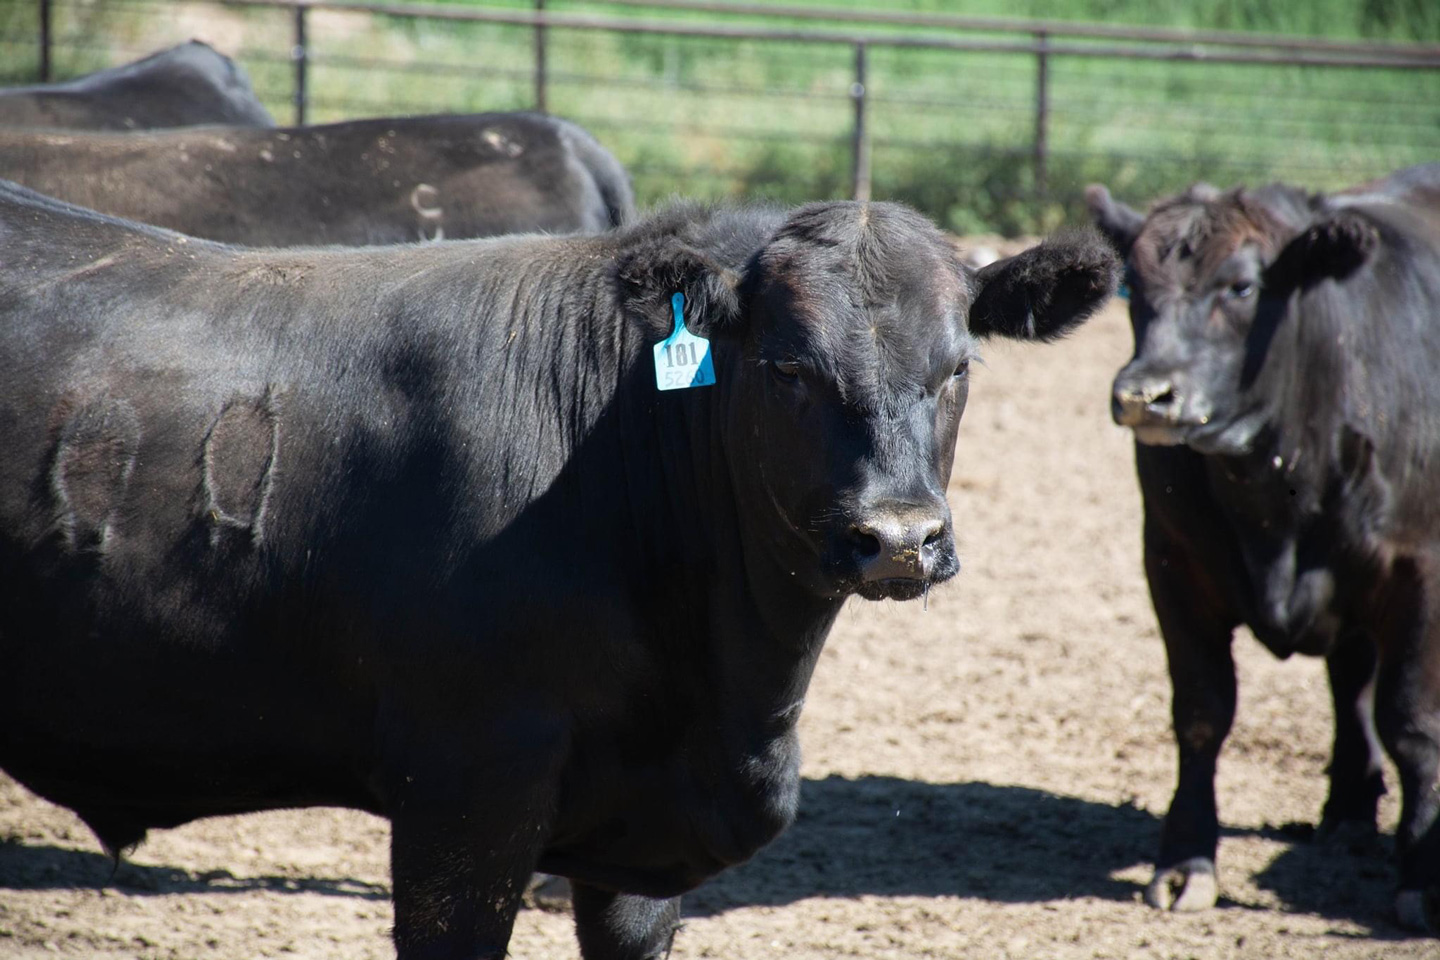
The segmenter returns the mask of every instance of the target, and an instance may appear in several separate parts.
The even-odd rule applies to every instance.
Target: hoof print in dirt
[[[1145,891],[1145,901],[1156,909],[1177,912],[1195,912],[1209,909],[1215,905],[1218,895],[1218,887],[1213,862],[1203,858],[1195,858],[1168,868],[1159,869]]]

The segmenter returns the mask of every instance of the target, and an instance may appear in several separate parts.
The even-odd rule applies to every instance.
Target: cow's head
[[[1275,394],[1260,377],[1292,293],[1327,279],[1343,278],[1364,263],[1375,243],[1375,231],[1358,215],[1282,186],[1223,192],[1201,185],[1159,203],[1145,216],[1114,200],[1103,186],[1091,186],[1086,195],[1095,220],[1126,259],[1135,355],[1113,381],[1112,414],[1118,424],[1132,428],[1138,442],[1158,445],[1187,444],[1201,453],[1246,454],[1271,415]]]
[[[1046,244],[973,272],[960,263],[952,246],[935,226],[912,210],[894,204],[822,203],[795,210],[734,273],[733,284],[690,285],[704,306],[706,334],[720,346],[717,401],[723,404],[721,434],[742,516],[747,554],[763,553],[779,573],[821,597],[912,598],[958,572],[958,564],[945,492],[953,462],[955,440],[980,339],[995,336],[1048,341],[1076,325],[1111,294],[1119,265],[1101,238],[1090,233]]]

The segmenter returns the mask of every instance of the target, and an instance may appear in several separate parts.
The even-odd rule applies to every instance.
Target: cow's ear
[[[1111,246],[1092,229],[1062,233],[1015,256],[995,262],[974,273],[971,285],[976,292],[969,314],[969,328],[975,335],[1046,341],[1065,335],[1113,296],[1122,267]]]
[[[1309,286],[1325,279],[1342,279],[1360,268],[1371,256],[1380,240],[1376,227],[1364,217],[1352,211],[1340,210],[1310,225],[1284,247],[1266,272],[1266,288],[1286,289]]]
[[[654,243],[642,245],[628,254],[619,264],[620,293],[627,313],[642,318],[659,337],[668,334],[673,326],[672,297],[677,292],[685,295],[685,325],[704,337],[733,325],[740,314],[739,274],[725,267],[703,251],[672,238],[666,238]]]
[[[1111,243],[1123,259],[1127,257],[1145,221],[1144,215],[1125,204],[1114,199],[1104,185],[1092,184],[1085,189],[1086,201],[1095,224]]]

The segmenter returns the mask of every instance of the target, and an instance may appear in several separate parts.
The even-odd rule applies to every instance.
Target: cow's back
[[[362,121],[314,127],[269,130],[211,127],[123,134],[0,129],[0,175],[37,191],[106,213],[162,226],[199,237],[254,246],[363,245],[534,232],[561,233],[601,231],[615,225],[613,209],[624,215],[632,208],[623,171],[603,183],[590,171],[598,144],[585,140],[586,154],[576,154],[572,129],[548,117],[523,113]]]
[[[273,126],[273,120],[256,96],[244,71],[231,60],[200,41],[190,41],[138,61],[61,83],[0,89],[0,125],[117,131],[213,124],[265,127]]]

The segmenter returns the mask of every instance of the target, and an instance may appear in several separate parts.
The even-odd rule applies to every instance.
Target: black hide
[[[76,810],[112,849],[195,817],[310,804],[357,806],[392,819],[396,946],[403,957],[502,957],[525,880],[536,867],[574,879],[580,940],[587,959],[653,957],[667,949],[679,913],[669,899],[758,850],[792,820],[799,790],[796,725],[816,656],[846,596],[914,597],[957,571],[945,492],[975,339],[966,317],[982,287],[931,223],[898,205],[818,204],[792,211],[674,209],[604,237],[513,238],[364,250],[246,251],[108,219],[5,185],[0,194],[0,582],[0,766],[38,793]],[[1110,294],[1116,266],[1087,237],[1011,259],[1027,276],[1064,276],[1089,298],[1008,284],[1028,326],[1041,339],[1073,324]],[[652,347],[670,332],[676,292],[691,330],[711,339],[715,385],[657,392]],[[868,578],[872,535],[930,510],[936,525],[880,578]]]
[[[103,70],[64,82],[0,89],[0,125],[85,130],[124,131],[216,124],[250,127],[272,127],[274,121],[258,99],[244,71],[236,63],[201,41],[189,41],[129,64]]]
[[[200,128],[136,133],[103,133],[0,129],[0,176],[58,199],[206,239],[253,246],[370,245],[533,232],[561,233],[601,231],[628,221],[635,211],[630,183],[625,169],[582,128],[558,118],[527,112],[366,120],[287,129]]]

